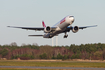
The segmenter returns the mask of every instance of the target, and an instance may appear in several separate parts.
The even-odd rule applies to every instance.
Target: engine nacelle
[[[45,33],[47,33],[51,32],[51,27],[49,26],[47,26],[44,30]]]
[[[74,26],[72,30],[73,34],[74,33],[78,32],[79,28],[78,26]]]

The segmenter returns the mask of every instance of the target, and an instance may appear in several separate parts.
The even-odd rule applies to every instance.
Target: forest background
[[[100,43],[88,44],[84,44],[78,45],[72,44],[69,46],[53,46],[53,47],[48,45],[40,46],[38,46],[35,42],[33,45],[27,44],[29,45],[23,44],[20,46],[19,46],[14,42],[9,45],[0,45],[0,59],[5,58],[9,60],[12,59],[17,59],[19,58],[23,60],[36,59],[60,59],[64,60],[69,59],[82,59],[86,60],[84,59],[99,60],[105,60],[105,44],[103,43],[104,44]]]

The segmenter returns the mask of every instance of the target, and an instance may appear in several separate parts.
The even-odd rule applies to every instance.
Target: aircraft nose
[[[74,16],[72,19],[72,24],[74,21]]]
[[[74,20],[74,16],[71,16],[70,19],[70,20],[73,24]]]
[[[74,16],[68,16],[66,19],[66,23],[68,23],[70,25],[73,23],[75,19],[74,20]]]

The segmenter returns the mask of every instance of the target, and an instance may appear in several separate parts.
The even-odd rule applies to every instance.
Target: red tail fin
[[[42,23],[43,27],[47,27],[46,26],[44,22],[43,20]]]

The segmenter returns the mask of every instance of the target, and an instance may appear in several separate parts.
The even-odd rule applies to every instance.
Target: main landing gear
[[[67,38],[68,36],[65,32],[64,38]]]

